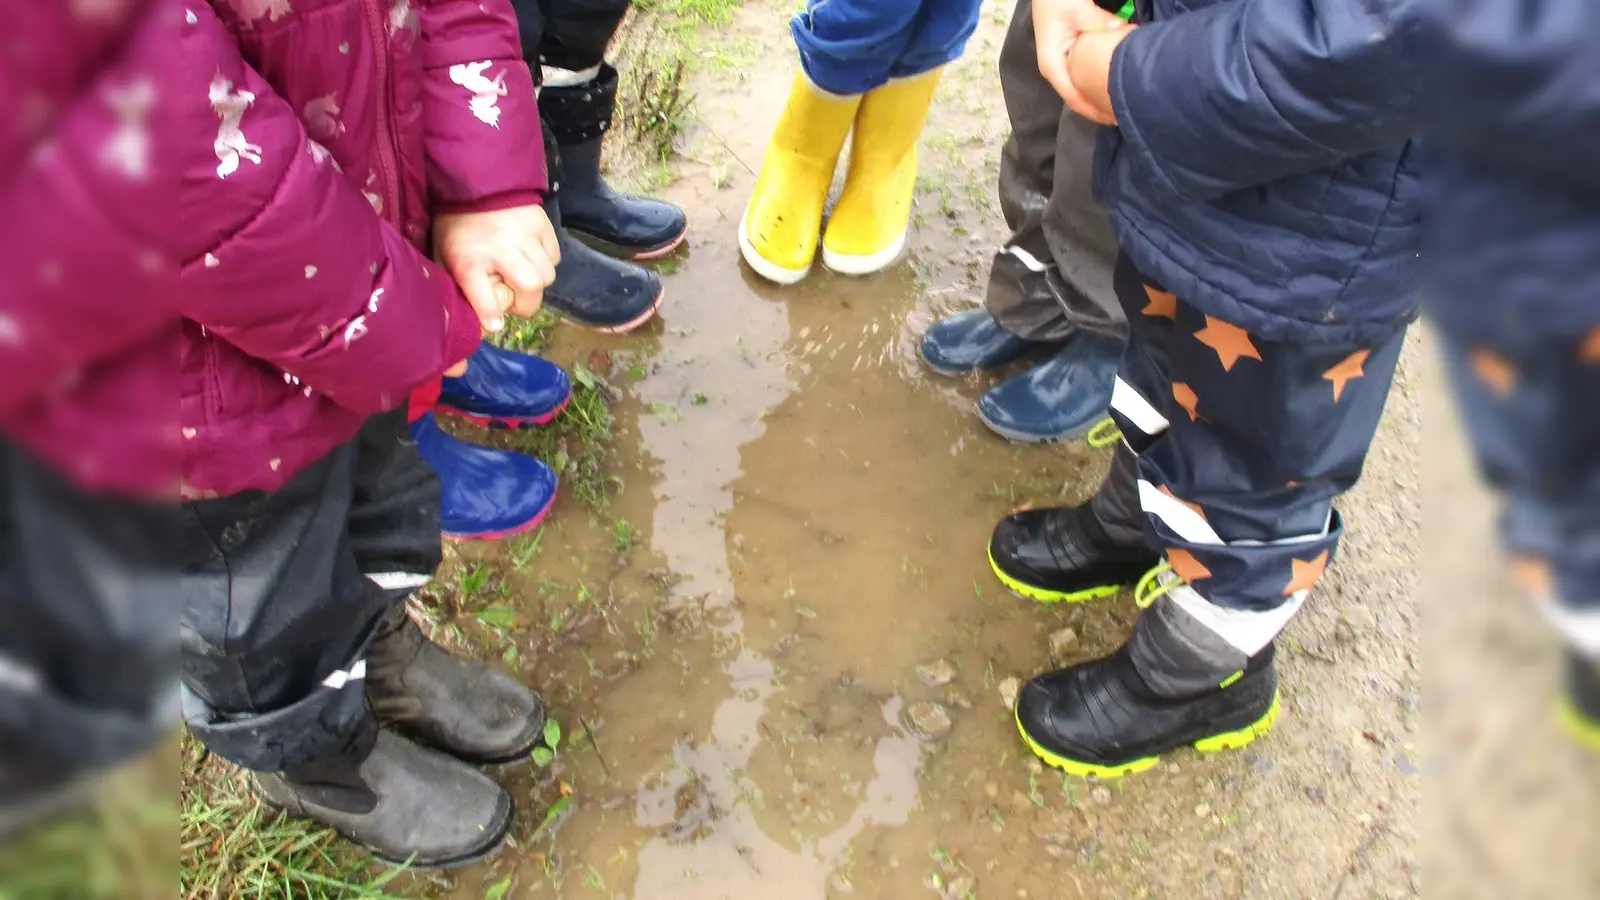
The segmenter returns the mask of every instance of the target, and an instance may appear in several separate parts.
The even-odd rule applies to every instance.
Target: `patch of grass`
[[[621,121],[626,134],[647,154],[663,162],[674,153],[678,139],[690,124],[694,97],[688,88],[688,62],[682,52],[674,49],[648,51],[655,57],[649,60],[636,60],[629,74],[625,88],[630,101],[622,108]]]
[[[716,25],[726,24],[742,4],[742,0],[634,0],[634,9],[670,19],[687,20],[687,24]]]
[[[156,900],[170,897],[177,867],[171,848],[177,833],[178,813],[171,792],[172,752],[169,748],[110,776],[91,790],[93,805],[0,845],[0,900]]]

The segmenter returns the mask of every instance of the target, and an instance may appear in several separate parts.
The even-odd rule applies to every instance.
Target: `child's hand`
[[[1115,26],[1097,31],[1084,31],[1074,44],[1065,60],[1072,89],[1071,95],[1062,94],[1068,106],[1080,115],[1101,125],[1114,126],[1117,122],[1109,92],[1110,70],[1115,50],[1135,27],[1119,22]]]
[[[560,258],[554,231],[543,209],[536,205],[474,213],[438,215],[433,222],[434,252],[478,314],[485,331],[503,331],[505,314],[531,316],[539,310],[543,290],[554,281],[554,270]]]
[[[1124,24],[1121,19],[1099,7],[1093,0],[1034,0],[1032,10],[1037,59],[1040,72],[1070,106],[1077,110],[1082,103],[1068,71],[1068,54],[1083,34],[1117,27]]]

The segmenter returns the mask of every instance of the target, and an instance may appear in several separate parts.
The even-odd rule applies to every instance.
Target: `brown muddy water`
[[[931,320],[980,301],[989,256],[1006,234],[992,198],[1004,116],[994,69],[1008,7],[993,5],[965,60],[948,76],[926,137],[911,260],[892,272],[856,280],[818,270],[798,288],[768,287],[741,266],[734,231],[794,69],[783,7],[753,4],[712,38],[696,84],[698,118],[666,194],[692,215],[691,244],[669,271],[660,323],[623,340],[561,329],[550,355],[568,365],[609,353],[616,403],[616,498],[603,516],[565,492],[530,561],[513,545],[455,545],[463,565],[486,563],[519,613],[513,646],[481,642],[544,693],[567,738],[554,765],[501,770],[521,808],[517,842],[482,867],[433,878],[429,892],[454,898],[506,897],[653,900],[821,900],[828,898],[954,898],[1328,897],[1414,896],[1410,766],[1413,621],[1407,608],[1366,614],[1360,638],[1339,643],[1340,598],[1296,627],[1305,652],[1287,652],[1286,713],[1279,733],[1246,753],[1207,759],[1181,753],[1151,775],[1111,785],[1062,780],[1031,761],[1017,739],[999,684],[1049,667],[1049,635],[1072,628],[1066,662],[1112,650],[1134,617],[1130,599],[1052,610],[1009,596],[990,575],[983,550],[994,521],[1022,503],[1077,502],[1095,489],[1106,459],[1081,447],[1015,448],[988,434],[971,410],[984,381],[944,381],[919,366],[915,342]],[[1356,533],[1345,563],[1391,583],[1407,565],[1404,533],[1364,539]],[[907,725],[909,706],[939,702],[953,724],[947,736],[928,740]],[[569,793],[566,812],[541,825],[547,807]],[[953,669],[943,681],[918,668],[942,661]]]

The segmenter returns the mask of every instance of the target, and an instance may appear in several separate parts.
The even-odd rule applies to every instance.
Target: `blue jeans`
[[[879,87],[893,79],[915,76],[947,64],[960,56],[977,25],[980,0],[810,0],[806,11],[796,15],[790,24],[805,72],[815,86],[837,95],[858,95]]]

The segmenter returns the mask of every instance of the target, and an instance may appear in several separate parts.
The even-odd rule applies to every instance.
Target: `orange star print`
[[[1476,348],[1471,351],[1471,363],[1476,375],[1500,397],[1507,397],[1514,389],[1517,379],[1517,372],[1510,362],[1498,354],[1486,348]]]
[[[1262,358],[1245,330],[1236,326],[1210,316],[1205,316],[1206,326],[1195,334],[1196,339],[1216,351],[1224,371],[1230,371],[1242,357],[1261,361]]]
[[[1187,583],[1212,577],[1210,570],[1188,551],[1178,548],[1172,548],[1167,551],[1167,559],[1174,572]]]
[[[1163,317],[1175,321],[1177,308],[1177,299],[1174,293],[1159,290],[1146,284],[1145,290],[1149,300],[1147,306],[1142,309],[1142,314],[1151,317]]]
[[[1551,567],[1548,560],[1528,555],[1518,555],[1511,558],[1512,576],[1515,583],[1530,595],[1536,598],[1543,598],[1551,596],[1553,591],[1553,579]]]
[[[1333,399],[1336,403],[1340,400],[1343,391],[1350,381],[1364,376],[1363,365],[1370,355],[1370,350],[1360,350],[1351,354],[1342,361],[1329,369],[1322,375],[1323,379],[1332,382]]]
[[[1330,556],[1329,551],[1325,550],[1310,561],[1291,558],[1292,576],[1290,582],[1283,592],[1285,596],[1292,595],[1302,590],[1308,590],[1312,588],[1325,571]]]
[[[1193,511],[1202,519],[1206,518],[1203,508],[1197,503],[1184,500],[1178,497],[1166,486],[1162,485],[1157,489],[1163,494]]]
[[[1198,397],[1194,390],[1187,384],[1174,382],[1172,386],[1172,392],[1175,400],[1188,414],[1192,422],[1200,418],[1197,412]]]
[[[1600,364],[1600,326],[1597,326],[1587,337],[1580,348],[1579,355],[1580,362],[1587,364]]]

